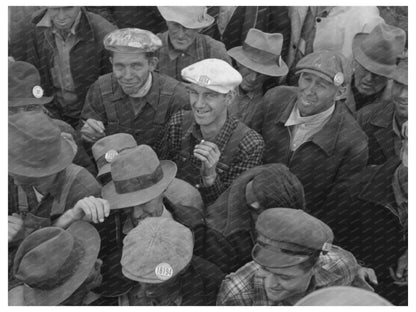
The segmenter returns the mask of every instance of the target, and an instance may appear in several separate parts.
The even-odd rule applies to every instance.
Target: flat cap
[[[136,28],[125,28],[115,30],[106,35],[104,39],[104,45],[105,49],[115,52],[128,53],[149,52],[153,52],[159,49],[162,45],[161,41],[156,35],[149,31]]]
[[[296,73],[309,72],[319,76],[324,79],[332,83],[336,86],[340,86],[344,84],[348,84],[350,80],[351,74],[350,69],[349,71],[347,61],[341,53],[333,51],[328,51],[324,50],[322,51],[318,51],[307,55],[299,61],[296,67]]]
[[[147,283],[161,283],[175,276],[183,270],[192,259],[193,249],[193,236],[191,231],[183,225],[171,219],[160,217],[148,217],[138,224],[139,225],[128,233],[123,242],[124,243],[121,262],[123,275],[132,280]]]
[[[183,79],[190,82],[214,91],[220,93],[225,94],[237,87],[242,82],[242,78],[241,74],[225,61],[218,59],[205,59],[182,69],[181,75]]]
[[[329,252],[334,237],[331,229],[325,223],[301,210],[288,208],[272,208],[266,210],[259,215],[256,224],[256,230],[258,234],[257,242],[253,249],[252,254],[254,260],[261,265],[268,267],[276,268],[292,266],[306,261],[311,255],[317,251]]]

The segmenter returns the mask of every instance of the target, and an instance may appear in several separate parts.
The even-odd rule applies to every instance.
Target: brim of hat
[[[243,65],[248,68],[252,70],[268,76],[277,77],[286,75],[288,72],[288,67],[282,59],[281,62],[282,66],[279,67],[277,63],[263,64],[258,63],[252,60],[245,55],[243,50],[241,46],[230,49],[227,54]]]
[[[185,27],[191,29],[195,29],[204,28],[209,26],[213,24],[215,20],[214,17],[211,16],[207,14],[207,21],[202,23],[197,23],[191,24],[180,22],[178,20],[176,16],[168,9],[163,8],[159,8],[159,11],[163,18],[167,21],[175,22],[180,24]]]
[[[100,177],[105,174],[111,172],[111,164],[109,163],[107,163],[101,167],[98,172],[97,177]]]
[[[38,99],[36,98],[19,98],[9,99],[8,102],[8,106],[11,107],[16,107],[32,105],[41,105],[49,103],[53,100],[53,97],[43,97]]]
[[[304,72],[310,73],[320,77],[333,84],[334,84],[334,81],[328,76],[323,73],[316,71],[312,69],[304,68],[306,69],[301,69],[295,72],[296,75],[301,73]]]
[[[370,34],[364,33],[359,33],[354,37],[353,42],[353,56],[355,60],[367,70],[378,75],[385,76],[383,77],[391,78],[394,71],[396,67],[395,65],[390,65],[380,64],[372,60],[362,51],[361,46],[362,41]]]
[[[272,268],[281,268],[293,266],[301,263],[305,261],[310,257],[304,256],[291,255],[267,249],[256,244],[252,251],[252,257],[255,262],[262,266]]]
[[[60,154],[57,158],[58,162],[48,167],[27,167],[20,164],[19,163],[18,159],[9,159],[8,173],[29,177],[42,177],[54,174],[59,172],[63,170],[71,164],[75,155],[75,151],[67,141],[63,138],[61,138],[61,143]]]
[[[123,268],[122,269],[122,274],[127,278],[133,281],[136,281],[141,283],[158,284],[162,283],[168,281],[166,280],[161,280],[157,278],[151,278],[139,277],[130,273]],[[150,273],[154,275],[156,274],[152,273]],[[173,277],[172,275],[171,279]]]
[[[85,252],[84,256],[81,260],[77,270],[67,281],[60,286],[50,291],[46,291],[32,288],[24,284],[24,290],[23,292],[25,305],[50,305],[48,306],[57,305],[65,300],[86,280],[95,264],[100,248],[100,238],[98,233],[93,226],[86,222],[80,221],[74,223],[67,229],[80,243]]]
[[[112,210],[116,209],[120,209],[130,207],[142,204],[147,202],[155,198],[159,195],[165,191],[176,175],[177,167],[175,163],[171,161],[167,160],[160,161],[163,172],[163,177],[161,181],[150,187],[139,191],[122,194],[117,193],[115,187],[114,182],[112,181],[105,185],[102,189],[102,197],[108,201]]]

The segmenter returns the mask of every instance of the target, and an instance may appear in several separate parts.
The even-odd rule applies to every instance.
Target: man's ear
[[[233,101],[237,94],[237,93],[236,89],[234,89],[230,91],[226,94],[225,98],[226,96],[226,101],[227,105],[230,105]]]
[[[149,63],[150,71],[154,71],[157,67],[159,59],[158,58],[154,56],[154,57],[149,58]]]
[[[338,89],[336,93],[335,98],[336,101],[341,100],[346,98],[348,90],[348,87],[344,85],[343,85],[339,87],[338,88]]]

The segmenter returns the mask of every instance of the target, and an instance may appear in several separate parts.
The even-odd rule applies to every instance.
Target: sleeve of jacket
[[[81,120],[86,120],[90,118],[101,121],[106,125],[107,121],[105,110],[98,80],[92,84],[88,91],[86,96],[85,101],[81,115]]]

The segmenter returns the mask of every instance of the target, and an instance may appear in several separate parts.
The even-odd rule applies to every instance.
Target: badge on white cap
[[[208,85],[210,82],[210,78],[208,76],[204,75],[203,75],[199,77],[198,83],[202,85]]]
[[[342,85],[344,81],[344,77],[343,73],[339,72],[337,72],[334,77],[333,81],[335,85],[336,86],[340,86]]]
[[[155,273],[158,279],[165,281],[166,280],[170,279],[173,275],[173,270],[171,266],[167,263],[161,263],[157,265],[155,269]]]
[[[42,88],[42,87],[36,85],[36,86],[33,87],[32,92],[33,96],[38,99],[41,98],[42,98],[44,92]]]
[[[110,151],[106,152],[105,156],[105,160],[109,163],[111,163],[118,154],[119,153],[115,150],[108,150]]]

